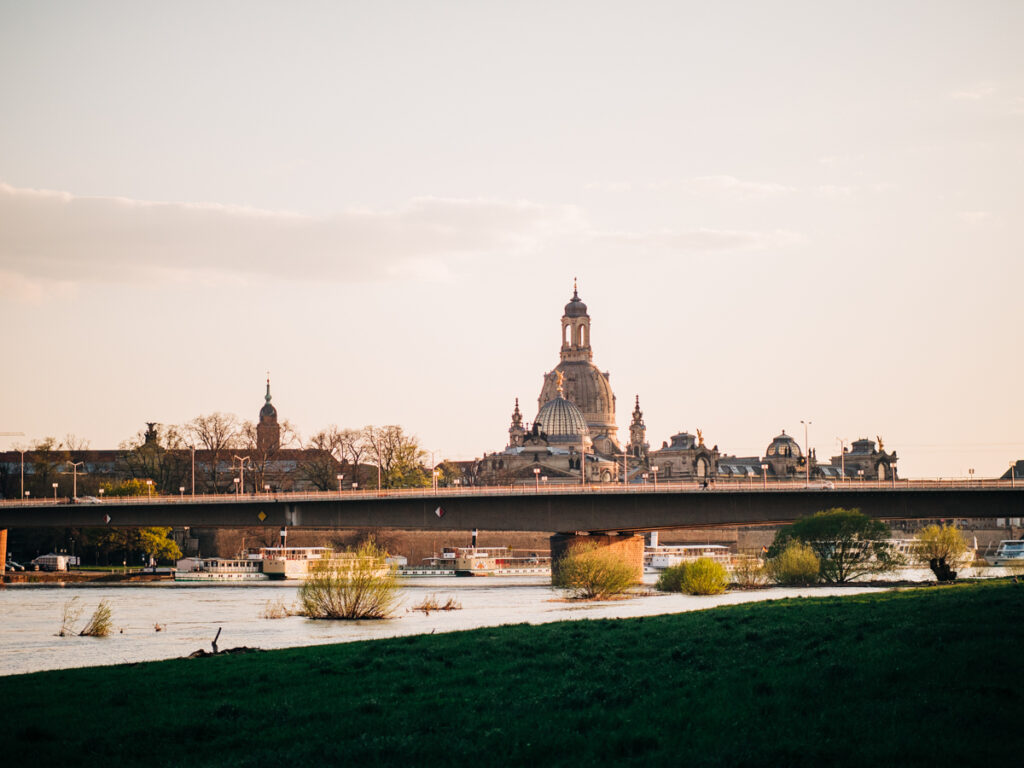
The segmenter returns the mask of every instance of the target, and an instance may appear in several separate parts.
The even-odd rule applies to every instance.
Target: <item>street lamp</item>
[[[1012,460],[1009,464],[1010,470],[1011,488],[1015,488],[1015,470],[1016,462]]]
[[[654,488],[657,491],[657,482],[658,474],[660,467],[658,466],[651,466],[651,471],[653,472]]]
[[[766,462],[761,464],[763,483],[763,490],[766,490],[766,472],[769,466]]]
[[[339,496],[342,492],[342,484],[344,475],[340,473],[336,475],[338,486]]]
[[[244,470],[245,462],[249,462],[251,467],[252,462],[249,456],[243,457],[233,456],[232,465],[234,465],[234,461],[238,460],[240,471],[240,478],[237,482],[241,485],[235,487],[240,487],[241,491],[244,492]]]
[[[269,497],[270,488],[270,486],[269,484],[265,484],[264,487],[265,495],[266,493]]]
[[[433,490],[436,495],[439,485],[439,479],[440,471],[436,468],[432,470],[432,476]]]
[[[179,490],[180,498],[182,498],[183,500],[184,486],[179,486]]]
[[[805,483],[809,485],[810,460],[810,456],[808,436],[808,431],[809,425],[813,423],[809,421],[800,420],[803,425],[804,423],[805,431],[805,445],[804,449],[805,455]]]
[[[846,481],[845,466],[845,457],[847,450],[845,444],[846,440],[842,438],[837,437],[836,440],[840,442],[841,448],[841,472],[843,481]]]
[[[643,484],[645,488],[647,484],[648,474],[649,473],[643,473],[642,476]]]
[[[77,498],[77,467],[80,465],[84,467],[86,463],[83,461],[75,462],[67,461],[66,463],[72,466],[73,470],[73,494],[72,499]]]
[[[539,484],[540,468],[536,467],[532,470],[535,476],[535,492],[539,492]]]
[[[24,496],[26,499],[30,497],[30,491],[24,491]]]
[[[101,501],[105,492],[105,489],[101,487],[98,491]]]
[[[153,483],[152,479],[148,479],[146,480],[148,495],[151,500],[152,495],[152,491]]]
[[[57,499],[57,493],[58,483],[53,481],[52,486],[54,494],[54,500],[56,503]]]
[[[354,491],[358,490],[358,482],[353,482],[351,487],[352,487],[353,492]]]
[[[21,492],[23,496],[27,495],[24,489],[24,457],[27,450],[20,450],[19,452],[21,456]]]
[[[865,474],[863,469],[858,469],[857,472],[860,481],[863,482],[864,477],[864,473]]]
[[[970,479],[970,484],[973,485],[973,477],[975,472],[974,468],[969,468],[968,473],[969,471]]]
[[[240,479],[236,477],[237,478],[233,478],[234,488],[235,488],[236,498],[238,497],[239,493],[239,491]]]
[[[189,446],[191,453],[191,495],[195,497],[195,452],[196,450],[194,444]]]

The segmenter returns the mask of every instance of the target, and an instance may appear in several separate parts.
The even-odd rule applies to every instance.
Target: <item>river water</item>
[[[870,585],[802,588],[773,588],[701,597],[653,593],[629,599],[603,602],[576,602],[564,600],[561,592],[551,587],[547,576],[475,578],[435,577],[402,580],[399,605],[393,619],[368,621],[316,621],[297,616],[275,619],[262,618],[269,603],[291,606],[296,602],[298,582],[281,582],[231,585],[166,583],[102,586],[10,586],[0,591],[0,676],[41,670],[155,660],[184,656],[200,648],[208,649],[219,627],[222,631],[218,642],[220,649],[243,646],[267,649],[344,642],[527,622],[533,624],[565,620],[636,617],[696,610],[715,606],[788,597],[848,594],[879,589]],[[82,610],[74,631],[80,630],[101,600],[109,600],[113,616],[114,633],[106,638],[58,637],[65,605],[72,599]],[[460,610],[425,613],[410,610],[431,595],[443,603],[450,597],[463,606]],[[656,577],[648,575],[644,583],[652,585]]]

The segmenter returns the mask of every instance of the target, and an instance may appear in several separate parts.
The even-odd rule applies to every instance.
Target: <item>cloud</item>
[[[268,275],[289,278],[360,281],[402,278],[442,279],[456,262],[529,251],[553,236],[581,230],[585,225],[582,215],[570,206],[542,206],[530,203],[420,198],[397,210],[379,211],[357,210],[324,217],[210,204],[148,202],[110,197],[79,197],[63,192],[20,189],[0,184],[0,270],[27,279],[82,281],[101,280],[134,281],[160,276],[166,278],[227,275]]]
[[[996,87],[988,83],[981,83],[968,88],[959,89],[955,91],[950,92],[949,97],[955,100],[959,100],[978,101],[986,99],[992,96],[996,93]]]
[[[84,197],[62,192],[21,189],[0,183],[0,295],[36,302],[55,290],[72,291],[86,282],[143,283],[151,280],[213,284],[265,278],[335,282],[444,281],[499,260],[522,263],[591,254],[605,246],[617,251],[622,247],[665,254],[760,250],[792,244],[801,238],[791,233],[699,228],[645,232],[604,232],[594,227],[580,208],[487,200],[420,198],[393,210],[352,210],[326,217],[213,204],[151,202],[112,197]]]

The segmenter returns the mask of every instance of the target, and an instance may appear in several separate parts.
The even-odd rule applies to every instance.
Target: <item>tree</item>
[[[339,429],[333,425],[312,435],[303,446],[304,455],[297,465],[297,470],[303,479],[309,482],[322,491],[337,489],[338,482],[336,477],[339,472],[340,462],[339,458],[343,450]]]
[[[271,485],[275,487],[287,487],[286,473],[281,471],[273,471],[273,462],[282,449],[288,449],[300,440],[289,421],[285,420],[279,423],[279,432],[277,444],[270,446],[259,444],[257,424],[251,421],[244,421],[239,430],[242,452],[249,457],[252,475],[253,489],[257,493],[262,491],[265,485]]]
[[[430,485],[429,474],[422,464],[427,454],[420,447],[415,436],[406,435],[401,427],[396,424],[382,427],[367,426],[364,430],[364,438],[368,446],[368,457],[381,469],[381,484],[383,488],[400,488],[423,487]],[[372,483],[376,478],[371,478]]]
[[[952,568],[965,560],[968,549],[968,545],[962,533],[953,526],[928,525],[918,532],[915,556],[919,561],[928,565],[939,582],[950,582],[956,580],[957,574]]]
[[[552,585],[568,590],[575,598],[602,600],[622,594],[635,582],[634,572],[631,565],[618,557],[611,548],[600,546],[592,542],[581,542],[571,545],[565,555],[552,563]]]
[[[821,579],[831,583],[843,583],[861,576],[891,571],[902,564],[902,559],[887,540],[890,534],[888,527],[883,523],[865,515],[858,509],[832,508],[799,520],[783,528],[778,532],[768,554],[770,559],[782,553],[790,541],[796,540],[809,545],[819,559]]]
[[[184,434],[195,447],[207,451],[203,465],[208,478],[208,486],[215,494],[228,488],[220,488],[223,482],[221,478],[225,476],[230,478],[230,471],[226,475],[224,470],[230,466],[231,452],[242,447],[241,428],[237,415],[218,412],[194,418],[184,428]]]
[[[131,477],[138,480],[152,480],[157,493],[177,493],[179,487],[184,485],[190,471],[190,455],[187,451],[180,428],[172,425],[163,426],[155,423],[148,423],[148,429],[138,432],[131,440],[120,443],[121,459]],[[117,491],[107,487],[105,493],[116,495],[135,495],[134,491]]]

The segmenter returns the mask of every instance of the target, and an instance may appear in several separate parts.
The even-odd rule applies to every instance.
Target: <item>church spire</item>
[[[265,401],[269,404],[272,399],[270,389],[270,375],[268,370],[267,374],[266,389]]]

